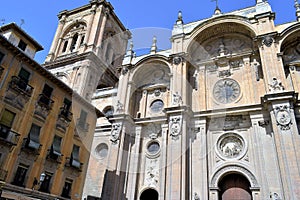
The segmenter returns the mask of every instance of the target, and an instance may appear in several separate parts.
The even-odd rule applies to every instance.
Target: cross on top
[[[216,3],[216,8],[218,8],[218,0],[212,0],[210,1],[213,2],[215,1]]]

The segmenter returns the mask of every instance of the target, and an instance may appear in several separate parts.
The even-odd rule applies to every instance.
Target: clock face
[[[220,103],[221,103],[225,104],[233,102],[240,96],[240,87],[238,83],[235,80],[231,79],[224,79],[217,81],[213,89],[213,95],[216,100]]]

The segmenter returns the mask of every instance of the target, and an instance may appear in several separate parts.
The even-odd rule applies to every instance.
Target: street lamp
[[[40,175],[40,177],[38,181],[36,177],[35,176],[32,189],[34,190],[35,186],[37,185],[41,185],[44,180],[45,180],[46,175],[43,171]]]

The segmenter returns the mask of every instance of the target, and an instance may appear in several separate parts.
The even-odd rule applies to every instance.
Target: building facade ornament
[[[217,149],[218,153],[221,157],[222,158],[227,160],[228,159],[238,159],[242,157],[245,154],[246,148],[245,142],[243,138],[237,134],[233,133],[226,133],[220,137],[217,143]]]
[[[278,80],[275,76],[274,78],[273,76],[272,81],[269,85],[269,91],[274,92],[282,91],[284,90],[284,86],[282,84],[280,80]]]
[[[180,56],[175,56],[173,59],[173,64],[178,65],[183,62],[183,58]]]
[[[273,200],[281,200],[281,199],[278,193],[274,192],[270,192],[270,199]]]
[[[280,128],[282,130],[289,130],[292,123],[291,119],[291,115],[289,109],[287,105],[283,105],[285,106],[279,106],[275,107],[275,113],[277,124]]]
[[[146,170],[145,184],[148,186],[154,186],[154,187],[158,184],[159,178],[159,174],[158,163],[156,159],[152,160],[151,160]]]
[[[117,113],[120,113],[125,110],[124,109],[123,107],[124,107],[122,103],[118,100],[116,107],[117,107],[116,110]]]
[[[181,132],[182,118],[181,116],[172,116],[174,117],[170,117],[169,126],[170,134],[172,137],[172,139],[178,139],[179,136]]]
[[[231,103],[238,99],[240,95],[241,91],[240,92],[240,87],[237,81],[234,80],[229,78],[225,78],[216,82],[213,88],[213,96],[216,101],[223,104]]]
[[[268,35],[267,35],[263,37],[262,40],[262,44],[266,46],[267,47],[271,47],[271,46],[275,40],[274,39],[272,36]]]
[[[180,106],[182,103],[182,99],[181,95],[177,92],[175,92],[172,96],[172,105]]]
[[[117,124],[113,124],[112,127],[111,135],[110,139],[112,142],[112,143],[116,144],[120,138],[121,130],[121,123],[115,123]]]

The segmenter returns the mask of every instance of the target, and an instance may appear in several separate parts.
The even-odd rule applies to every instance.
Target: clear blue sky
[[[138,44],[138,39],[134,38],[135,48],[151,47],[151,38],[153,34],[157,35],[158,39],[158,47],[161,49],[169,48],[169,39],[170,31],[177,18],[178,11],[182,10],[184,23],[186,23],[210,17],[215,9],[215,3],[210,0],[147,0],[110,0],[111,3],[115,9],[115,12],[126,27],[134,32],[138,30],[144,30],[143,33],[148,33],[150,29],[158,32],[151,34],[148,39],[143,35],[142,39],[147,41],[146,44]],[[6,23],[15,22],[20,25],[23,18],[24,22],[22,28],[42,45],[44,50],[36,54],[36,59],[39,63],[43,62],[49,50],[58,23],[57,14],[62,10],[69,10],[89,3],[89,0],[13,0],[15,1],[2,0],[0,10],[0,17],[1,23]],[[275,24],[281,24],[287,22],[294,21],[295,17],[294,0],[268,0],[271,6],[276,15]],[[251,6],[255,4],[255,0],[219,0],[219,6],[223,13]]]

